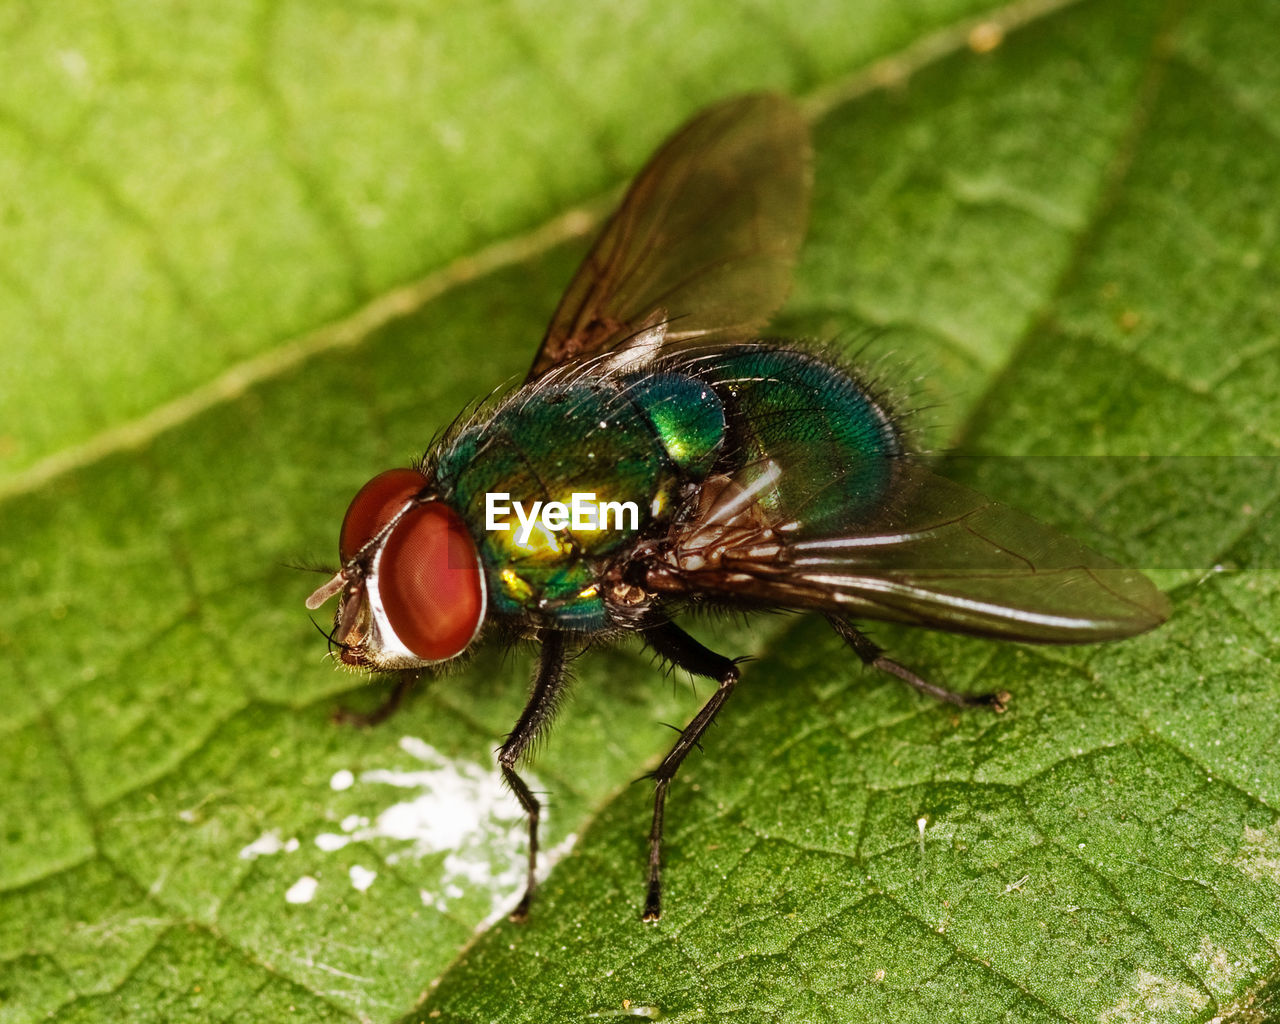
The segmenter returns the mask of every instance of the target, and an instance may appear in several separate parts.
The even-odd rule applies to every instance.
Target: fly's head
[[[343,520],[338,544],[343,567],[307,599],[306,606],[314,611],[336,594],[340,598],[330,639],[337,644],[344,664],[380,670],[414,669],[447,661],[461,654],[477,636],[485,617],[486,590],[479,552],[460,515],[433,493],[427,477],[416,470],[394,468],[371,479],[354,497]]]

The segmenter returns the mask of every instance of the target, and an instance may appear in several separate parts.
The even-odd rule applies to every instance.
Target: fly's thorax
[[[473,423],[446,443],[434,460],[436,485],[466,522],[480,552],[493,610],[499,614],[531,617],[566,629],[601,629],[608,623],[608,592],[602,581],[607,567],[625,559],[640,539],[658,532],[678,507],[681,490],[708,473],[723,443],[724,416],[719,397],[706,383],[686,375],[640,373],[529,385],[508,398],[485,421]],[[554,529],[549,516],[533,522],[554,504],[570,508],[588,499],[599,513]]]

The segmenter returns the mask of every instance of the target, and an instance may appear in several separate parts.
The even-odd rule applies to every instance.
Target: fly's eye
[[[378,566],[378,588],[387,621],[405,647],[424,661],[443,661],[460,654],[475,636],[484,614],[484,588],[476,548],[459,515],[441,502],[428,502],[409,511],[395,526],[386,542]]]
[[[341,560],[345,563],[380,532],[401,510],[410,499],[426,487],[426,478],[419,472],[407,469],[392,469],[376,476],[362,487],[350,504],[341,527],[339,548]]]

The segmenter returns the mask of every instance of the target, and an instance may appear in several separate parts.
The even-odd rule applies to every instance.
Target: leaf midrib
[[[341,319],[312,329],[263,353],[232,365],[214,378],[134,419],[115,425],[86,440],[53,453],[0,481],[0,502],[38,492],[59,479],[125,451],[143,448],[160,436],[211,409],[233,401],[255,388],[288,374],[313,359],[331,352],[354,349],[394,321],[412,316],[428,304],[460,286],[536,258],[559,245],[592,234],[616,203],[621,185],[561,213],[525,233],[495,241],[415,280],[389,289]],[[1082,0],[1020,0],[925,35],[899,50],[811,92],[799,101],[810,122],[816,124],[841,106],[879,90],[899,88],[916,73],[966,48],[975,28],[989,25],[1004,35],[1077,4]]]

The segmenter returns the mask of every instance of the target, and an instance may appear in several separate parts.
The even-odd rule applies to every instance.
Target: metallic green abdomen
[[[800,351],[757,345],[723,349],[689,361],[689,369],[716,389],[725,405],[728,424],[725,465],[716,467],[746,484],[763,473],[777,472],[777,483],[762,490],[760,503],[781,520],[796,522],[793,536],[833,536],[863,521],[882,507],[892,482],[892,457],[903,453],[902,440],[889,415],[865,385],[813,355]]]

